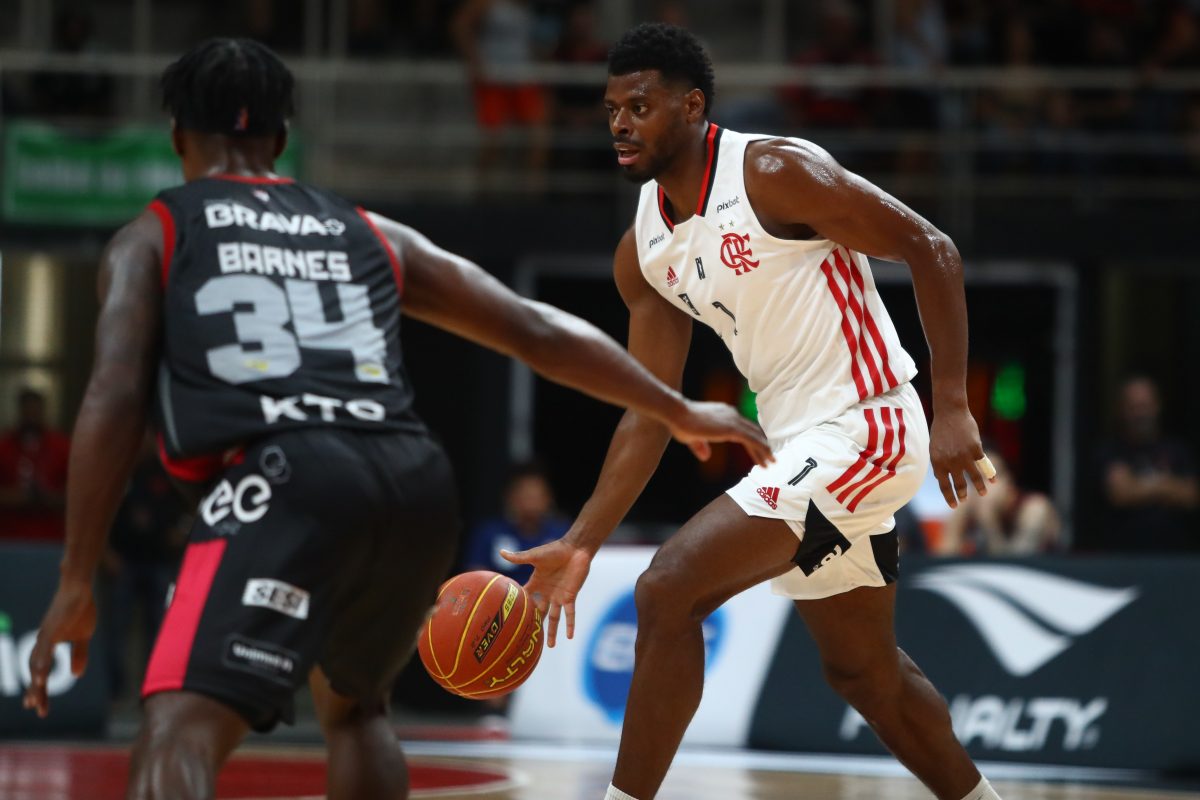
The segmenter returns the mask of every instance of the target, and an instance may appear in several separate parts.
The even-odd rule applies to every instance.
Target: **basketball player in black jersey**
[[[293,692],[309,679],[328,744],[329,798],[404,798],[408,774],[384,707],[390,683],[412,653],[418,627],[452,561],[457,522],[450,466],[411,408],[412,394],[400,355],[401,296],[406,313],[526,362],[546,377],[659,420],[703,458],[711,441],[740,441],[759,463],[771,458],[761,432],[725,405],[689,402],[654,378],[605,335],[575,317],[516,296],[473,264],[436,247],[418,233],[320,190],[274,175],[273,164],[286,145],[286,121],[292,110],[292,75],[271,51],[250,40],[211,40],[190,51],[163,73],[164,104],[173,117],[172,137],[187,183],[160,194],[147,211],[117,233],[103,253],[95,365],[75,429],[68,493],[67,540],[60,581],[30,659],[31,683],[24,702],[43,716],[48,712],[46,683],[56,643],[71,642],[73,671],[82,672],[95,622],[92,584],[107,529],[130,473],[152,400],[156,405],[161,454],[171,474],[201,490],[198,516],[143,686],[145,720],[133,756],[128,798],[212,798],[218,769],[247,732],[290,719]]]

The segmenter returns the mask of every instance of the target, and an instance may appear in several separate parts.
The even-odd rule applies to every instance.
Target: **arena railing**
[[[857,67],[801,67],[782,64],[728,63],[717,65],[718,93],[714,119],[729,126],[806,136],[879,183],[936,210],[943,223],[968,230],[979,202],[992,198],[1060,198],[1092,203],[1108,198],[1195,199],[1200,193],[1200,71],[1071,70],[998,68],[925,70]],[[570,116],[559,111],[541,134],[518,128],[487,135],[476,125],[471,87],[461,62],[296,58],[289,62],[300,84],[295,128],[301,141],[305,176],[366,200],[421,198],[469,199],[479,194],[610,195],[622,184],[608,157],[610,143],[599,102],[605,74],[601,65],[544,64],[498,72],[496,82],[543,85],[550,97],[565,89],[595,89],[595,113],[574,106]],[[72,129],[95,131],[116,124],[162,122],[156,95],[157,78],[169,58],[128,54],[70,55],[0,48],[0,73],[11,107],[0,108],[0,129],[39,105],[30,95],[38,75],[109,76],[114,84],[111,115],[87,118],[63,109],[33,115]],[[851,124],[825,123],[811,114],[818,101],[839,104],[855,118]],[[1108,103],[1117,111],[1102,126],[1089,119],[1086,109]]]

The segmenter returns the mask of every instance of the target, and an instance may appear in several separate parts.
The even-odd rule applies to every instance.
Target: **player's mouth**
[[[640,154],[640,150],[632,145],[627,143],[618,142],[613,145],[618,155],[618,163],[623,166],[629,166],[636,163]]]

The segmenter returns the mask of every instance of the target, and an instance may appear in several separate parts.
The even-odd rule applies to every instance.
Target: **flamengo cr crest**
[[[740,275],[759,266],[760,261],[751,259],[753,253],[749,245],[749,234],[744,235],[734,232],[723,234],[720,254],[721,260],[728,267],[735,270],[735,275]]]

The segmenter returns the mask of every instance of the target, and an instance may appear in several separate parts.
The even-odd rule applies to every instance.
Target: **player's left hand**
[[[54,664],[54,649],[61,642],[71,643],[71,673],[77,677],[82,675],[86,667],[89,643],[96,626],[96,607],[91,583],[63,578],[40,626],[36,641],[29,658],[30,682],[23,700],[24,708],[35,710],[39,717],[45,718],[49,712],[47,681]]]
[[[758,425],[742,416],[736,409],[724,403],[688,401],[685,414],[678,418],[664,421],[675,438],[689,447],[697,458],[705,462],[711,455],[710,442],[734,442],[742,445],[754,463],[762,468],[774,461],[766,436]]]
[[[976,422],[967,408],[935,413],[931,428],[930,447],[930,457],[933,470],[945,500],[951,508],[957,508],[959,503],[967,497],[967,480],[971,480],[980,496],[987,495],[987,484],[996,478],[986,479],[978,463],[984,456],[982,445]]]

